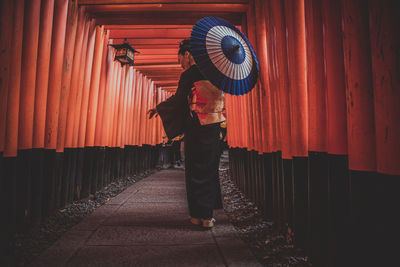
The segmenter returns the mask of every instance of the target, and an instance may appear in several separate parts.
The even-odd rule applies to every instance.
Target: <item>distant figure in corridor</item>
[[[214,227],[213,210],[222,208],[221,196],[218,171],[219,167],[220,153],[220,123],[226,120],[222,113],[224,108],[224,94],[207,80],[205,78],[200,71],[193,58],[190,51],[190,41],[186,39],[180,43],[178,54],[178,60],[184,71],[181,75],[176,93],[165,101],[159,104],[155,108],[148,111],[151,118],[158,113],[163,123],[164,129],[169,139],[173,138],[184,133],[185,151],[185,166],[186,188],[190,219],[191,223],[207,228]]]

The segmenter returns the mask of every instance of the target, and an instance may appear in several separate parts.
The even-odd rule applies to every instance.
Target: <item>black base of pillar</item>
[[[307,205],[308,207],[308,158],[300,157],[293,157],[293,171],[294,205],[294,242],[295,246],[299,248],[306,249],[307,234],[308,212]]]
[[[316,152],[309,152],[309,169],[308,192],[308,240],[307,245],[311,262],[316,266],[324,266],[327,264],[328,254],[328,206],[329,179],[328,158],[326,153]]]
[[[45,159],[45,149],[32,149],[32,169],[31,176],[32,174],[31,185],[31,202],[30,200],[31,208],[31,220],[33,224],[40,224],[42,217],[42,210],[43,186]]]

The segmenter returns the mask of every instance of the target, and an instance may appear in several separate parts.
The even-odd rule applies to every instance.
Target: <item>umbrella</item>
[[[259,70],[258,61],[254,51],[250,43],[246,37],[242,32],[229,22],[223,19],[215,17],[205,17],[198,21],[194,26],[192,30],[190,39],[191,53],[200,70],[207,79],[218,88],[229,94],[236,95],[242,95],[248,93],[256,84]]]

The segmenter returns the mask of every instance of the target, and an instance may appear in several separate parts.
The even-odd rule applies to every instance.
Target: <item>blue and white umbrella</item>
[[[257,81],[259,69],[258,61],[254,51],[250,43],[246,37],[242,32],[229,22],[223,19],[215,17],[205,17],[198,21],[192,30],[190,39],[191,53],[200,70],[210,82],[223,91],[229,94],[236,95],[242,95],[247,93],[252,90]]]

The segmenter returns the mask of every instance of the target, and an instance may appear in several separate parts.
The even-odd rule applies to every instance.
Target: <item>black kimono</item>
[[[221,196],[218,171],[219,167],[220,151],[219,147],[220,123],[215,123],[202,126],[196,113],[191,111],[188,103],[192,95],[192,90],[195,82],[205,79],[195,64],[181,74],[176,94],[165,101],[157,105],[156,109],[162,120],[165,132],[170,140],[180,134],[184,133],[185,151],[185,170],[187,197],[190,216],[194,218],[211,219],[213,215],[213,209],[218,209],[222,208]]]

